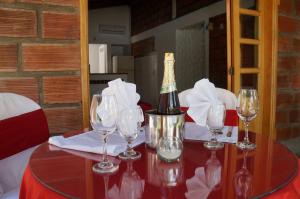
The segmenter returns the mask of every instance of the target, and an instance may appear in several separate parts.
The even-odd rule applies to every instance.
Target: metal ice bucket
[[[185,120],[185,113],[178,114],[174,115],[161,115],[157,113],[157,110],[151,110],[146,112],[146,124],[145,128],[146,138],[146,144],[150,147],[155,149],[158,143],[158,142],[161,137],[170,136],[178,137],[179,138],[183,141],[184,126]]]

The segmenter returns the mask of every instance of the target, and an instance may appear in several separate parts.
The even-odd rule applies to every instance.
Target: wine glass
[[[256,117],[259,110],[259,103],[257,91],[254,89],[241,89],[238,96],[237,103],[237,111],[239,118],[243,121],[245,129],[245,135],[243,141],[237,143],[237,147],[242,150],[253,150],[256,148],[256,144],[250,142],[249,140],[248,133],[249,125],[250,121],[254,119]]]
[[[243,151],[243,164],[241,169],[237,171],[235,175],[234,176],[234,181],[235,191],[238,198],[242,198],[245,199],[249,198],[250,195],[252,191],[252,175],[248,169],[247,168],[246,163],[247,155],[247,151]]]
[[[143,192],[144,192],[145,180],[140,177],[133,167],[133,160],[128,160],[126,161],[127,165],[127,168],[125,172],[123,174],[121,178],[120,185],[120,198],[127,199],[137,199],[142,198]]]
[[[90,110],[90,120],[92,128],[98,133],[100,134],[103,139],[104,144],[103,147],[103,160],[93,166],[93,171],[100,173],[112,173],[118,170],[118,165],[115,164],[109,161],[107,157],[107,140],[109,135],[113,133],[116,129],[116,127],[118,112],[116,100],[114,95],[94,95],[92,99]]]
[[[220,188],[221,179],[222,167],[221,163],[217,157],[216,154],[216,150],[211,150],[211,154],[210,158],[206,161],[205,166],[205,174],[207,186],[208,186],[210,190],[214,191]]]
[[[118,127],[121,136],[127,141],[127,149],[126,151],[119,154],[119,158],[124,160],[131,159],[131,160],[140,158],[141,157],[141,153],[134,151],[134,150],[131,145],[133,141],[137,138],[140,132],[141,122],[143,119],[143,113],[142,109],[138,106],[134,108],[127,108],[122,111],[121,111],[119,119]]]
[[[217,135],[220,131],[221,133],[224,126],[224,122],[226,113],[226,109],[224,104],[217,104],[211,106],[208,111],[207,122],[207,126],[209,130],[212,134],[212,137],[210,141],[204,143],[204,147],[210,150],[216,150],[220,149],[224,147],[224,143],[218,142],[217,139]]]

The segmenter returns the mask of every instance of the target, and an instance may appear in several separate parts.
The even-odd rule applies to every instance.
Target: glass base
[[[240,142],[237,142],[236,146],[241,150],[246,150],[250,151],[256,149],[256,144],[250,142],[244,141]]]
[[[117,171],[119,169],[119,165],[117,165],[111,162],[100,162],[93,165],[93,168],[92,168],[94,172],[102,174],[113,173]]]
[[[218,150],[224,148],[224,143],[216,141],[209,141],[204,143],[204,147],[210,150]]]
[[[121,153],[120,153],[118,157],[123,160],[133,160],[141,158],[141,154],[140,152],[132,151],[126,151]]]

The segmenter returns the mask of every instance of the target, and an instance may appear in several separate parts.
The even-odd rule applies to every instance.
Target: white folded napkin
[[[184,135],[184,139],[195,140],[209,141],[211,139],[212,135],[213,134],[209,133],[208,129],[205,127],[200,126],[195,123],[191,122],[186,122],[185,124]],[[236,126],[233,127],[229,126],[225,126],[222,131],[224,133],[222,134],[218,134],[217,136],[217,140],[221,142],[234,143],[236,143],[238,140],[238,127]],[[228,131],[232,131],[231,136],[227,136]]]
[[[136,85],[132,83],[128,83],[124,81],[123,81],[119,78],[108,82],[108,88],[106,88],[102,91],[102,95],[111,94],[115,95],[118,106],[119,112],[126,108],[134,108],[136,107],[139,100],[140,100],[140,96],[137,92],[136,94]]]
[[[140,99],[140,95],[136,92],[136,85],[132,83],[127,83],[119,78],[108,82],[108,87],[106,88],[102,91],[102,95],[111,95],[111,94],[115,96],[117,103],[119,116],[122,111],[126,109],[133,109],[138,107],[137,103]],[[138,122],[142,122],[145,120],[144,119],[143,115],[140,115],[139,119],[138,117]],[[136,125],[134,120],[128,125],[134,126]],[[100,106],[100,110],[97,110],[97,112],[101,113],[101,104]]]
[[[209,80],[207,79],[201,79],[195,83],[194,88],[187,94],[186,99],[188,103],[189,107],[188,111],[187,112],[188,114],[198,125],[202,126],[206,126],[209,108],[212,106],[222,103],[218,98],[216,89],[213,83],[209,82]]]
[[[101,154],[103,154],[103,141],[101,141],[101,135],[98,133],[94,131],[91,131],[77,135],[71,137],[65,138],[62,136],[54,136],[49,138],[48,143],[62,148],[75,150],[94,153]],[[125,151],[127,147],[127,143],[123,137],[121,137],[119,133],[115,132],[108,137],[107,150],[108,155],[115,156],[116,156],[120,153]],[[140,133],[136,140],[132,143],[132,146],[136,146],[144,142],[145,140],[145,134],[143,129]]]

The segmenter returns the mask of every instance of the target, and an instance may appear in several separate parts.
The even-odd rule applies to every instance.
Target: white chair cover
[[[25,168],[32,153],[35,147],[30,148],[25,150],[4,159],[0,160],[0,198],[19,198],[19,189],[22,178]],[[32,100],[26,97],[17,94],[9,93],[0,93],[0,121],[37,110],[41,108],[39,105]]]

